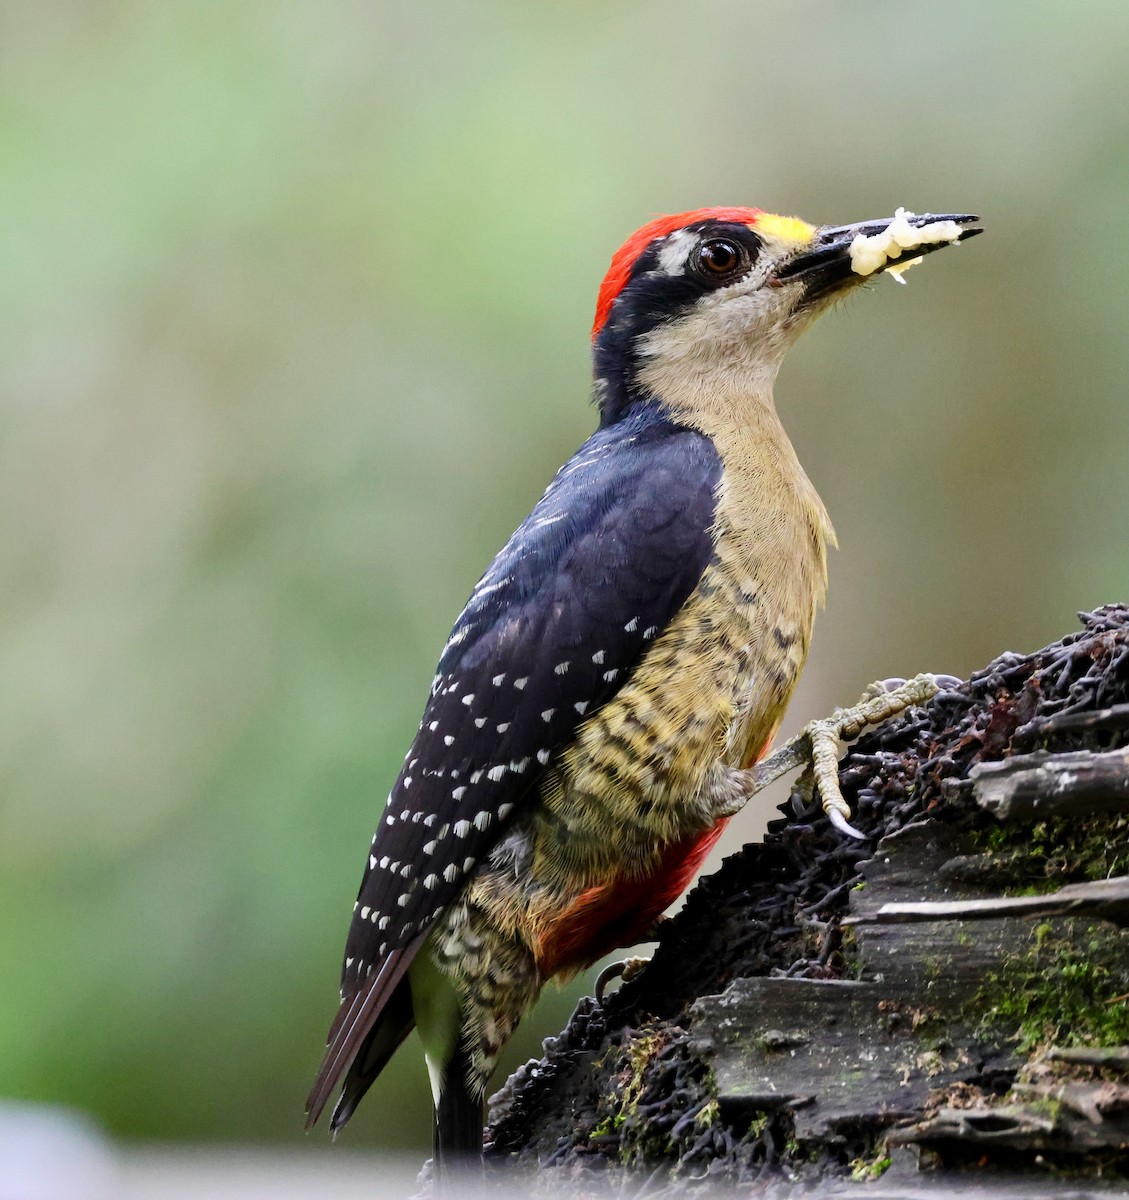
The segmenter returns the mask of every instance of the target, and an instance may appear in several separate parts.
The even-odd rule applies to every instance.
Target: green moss
[[[1097,814],[1088,820],[1075,815],[1031,822],[992,823],[971,833],[972,849],[991,854],[997,861],[1000,872],[1014,882],[1007,889],[1009,894],[1040,894],[1073,882],[1093,881],[1129,873],[1129,816],[1122,814]]]
[[[1030,949],[1007,960],[999,972],[988,975],[965,1014],[975,1021],[980,1036],[1002,1034],[1016,1040],[1024,1053],[1044,1044],[1075,1045],[1117,1045],[1129,1042],[1129,1006],[1124,998],[1129,990],[1129,936],[1120,931],[1073,920],[1062,924],[1043,923],[1031,930]]]
[[[860,1183],[873,1181],[881,1177],[892,1164],[892,1159],[886,1151],[882,1150],[872,1159],[857,1158],[850,1163],[852,1181]]]
[[[841,957],[843,977],[850,979],[858,979],[863,974],[858,941],[854,926],[840,926],[839,934],[840,938],[838,952]]]
[[[596,1138],[619,1132],[629,1117],[635,1112],[643,1086],[643,1080],[647,1065],[665,1042],[665,1035],[660,1029],[646,1033],[642,1033],[624,1048],[617,1048],[611,1052],[623,1058],[623,1064],[619,1072],[613,1077],[618,1085],[615,1090],[602,1097],[598,1108],[603,1114],[588,1136]],[[601,1062],[601,1066],[607,1062],[606,1057]]]
[[[701,1109],[695,1118],[695,1124],[698,1129],[703,1130],[717,1123],[720,1118],[720,1106],[717,1099],[712,1099]]]

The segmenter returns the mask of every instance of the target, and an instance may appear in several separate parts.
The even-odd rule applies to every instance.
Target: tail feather
[[[482,1088],[471,1082],[471,1062],[461,1039],[454,1055],[446,1067],[435,1113],[434,1134],[435,1172],[439,1179],[480,1169],[482,1160],[484,1117]]]
[[[379,1026],[382,1015],[398,988],[427,935],[422,933],[406,946],[392,951],[384,961],[378,972],[352,995],[345,998],[331,1027],[328,1047],[313,1087],[307,1099],[307,1130],[316,1122],[338,1080],[350,1069],[371,1035]]]
[[[401,981],[388,1001],[377,1024],[368,1036],[345,1076],[341,1093],[330,1120],[330,1131],[335,1134],[349,1121],[360,1101],[414,1026],[410,989],[405,979]]]

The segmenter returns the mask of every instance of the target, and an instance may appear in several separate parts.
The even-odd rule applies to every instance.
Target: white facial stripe
[[[772,260],[756,264],[752,273],[736,285],[704,295],[691,310],[675,321],[657,327],[639,338],[640,382],[672,407],[690,414],[710,406],[703,399],[715,394],[720,405],[722,396],[729,396],[742,407],[753,400],[771,404],[771,388],[783,354],[806,322],[804,314],[796,314],[797,284],[772,289],[763,285]]]
[[[688,230],[684,229],[675,231],[665,241],[659,252],[659,269],[669,276],[676,276],[683,273],[690,253],[698,239],[698,235]]]

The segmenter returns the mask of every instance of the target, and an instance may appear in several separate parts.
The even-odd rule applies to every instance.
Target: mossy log
[[[1095,1195],[1129,1177],[1129,607],[1110,606],[1082,616],[1083,630],[1033,655],[1005,654],[962,685],[859,739],[840,765],[843,789],[866,841],[842,839],[799,785],[763,843],[747,846],[696,887],[680,914],[667,923],[651,965],[603,1002],[583,1000],[564,1031],[509,1080],[492,1102],[487,1167],[526,1166],[534,1193],[674,1195],[728,1180],[777,1196],[812,1187],[833,1196],[885,1175],[874,1196],[897,1179],[900,1195],[941,1195],[958,1182],[984,1196],[1004,1196],[1038,1178],[1038,1194]]]

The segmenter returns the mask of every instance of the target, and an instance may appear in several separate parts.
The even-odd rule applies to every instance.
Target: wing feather
[[[311,1101],[311,1114],[321,1110],[334,1082],[355,1058],[428,931],[537,787],[553,756],[573,740],[577,727],[614,696],[644,653],[696,586],[712,554],[712,528],[721,463],[709,438],[646,412],[594,433],[560,472],[475,588],[444,648],[425,712],[372,842],[349,933],[342,976],[342,1008]]]

